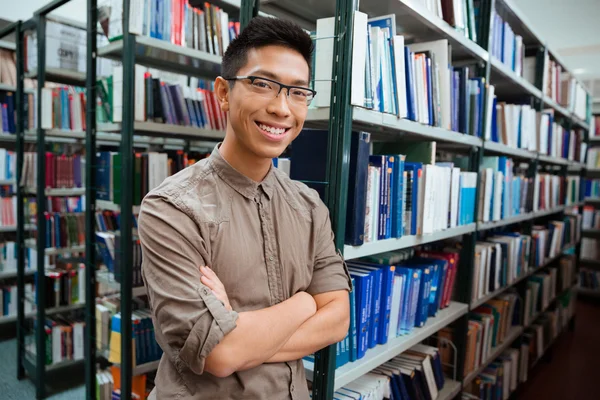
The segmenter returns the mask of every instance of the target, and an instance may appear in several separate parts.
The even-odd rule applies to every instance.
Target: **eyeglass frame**
[[[239,76],[231,77],[227,78],[225,77],[222,78],[228,81],[236,81],[249,79],[251,86],[257,78],[263,80],[279,85],[279,91],[274,98],[277,98],[283,89],[287,89],[287,96],[289,99],[289,93],[290,89],[294,88],[311,91],[313,95],[311,101],[306,103],[306,107],[310,105],[317,93],[315,90],[306,87],[293,85],[287,85],[272,79],[267,78],[259,76],[249,75],[251,76]]]

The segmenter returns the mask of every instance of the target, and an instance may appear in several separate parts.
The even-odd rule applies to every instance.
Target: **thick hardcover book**
[[[348,195],[346,222],[345,243],[351,245],[358,246],[364,243],[364,232],[366,209],[366,205],[369,153],[370,134],[365,132],[352,132],[352,138],[350,156]]]

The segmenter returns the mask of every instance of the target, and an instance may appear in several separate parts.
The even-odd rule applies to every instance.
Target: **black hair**
[[[239,70],[246,65],[247,59],[248,51],[252,49],[273,45],[283,46],[299,52],[307,62],[310,72],[312,64],[312,55],[314,46],[311,37],[299,26],[295,23],[284,19],[257,16],[253,18],[237,38],[231,41],[222,59],[221,72],[223,77],[228,78],[236,76]]]

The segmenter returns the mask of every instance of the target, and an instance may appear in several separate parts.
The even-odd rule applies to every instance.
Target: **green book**
[[[112,161],[113,186],[111,189],[113,193],[113,201],[116,205],[121,203],[121,153],[111,153]]]

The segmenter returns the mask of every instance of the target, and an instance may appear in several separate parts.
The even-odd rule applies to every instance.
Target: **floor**
[[[599,398],[598,393],[598,382],[600,375],[597,366],[597,361],[600,356],[600,300],[579,300],[577,306],[574,332],[567,331],[555,343],[551,349],[550,358],[537,364],[534,370],[530,371],[528,382],[518,389],[516,397],[520,400],[562,400]],[[5,400],[22,400],[35,399],[35,388],[32,382],[28,379],[21,381],[15,380],[16,358],[16,344],[14,340],[0,341],[0,354],[3,358],[0,362],[0,399]],[[84,386],[80,384],[69,384],[61,379],[59,384],[70,388],[52,395],[47,399],[54,400],[80,400],[85,398]]]
[[[600,356],[600,301],[580,299],[577,305],[575,317],[575,332],[567,332],[560,337],[551,349],[550,359],[539,363],[529,374],[529,379],[517,392],[519,400],[547,400],[596,399],[600,398],[598,390],[600,375],[597,365],[597,361]]]

